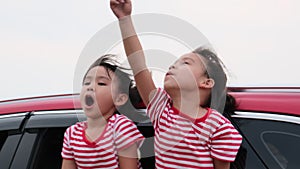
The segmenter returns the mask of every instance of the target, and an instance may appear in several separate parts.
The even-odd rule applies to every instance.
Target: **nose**
[[[176,68],[175,67],[175,65],[173,63],[169,68],[169,70]]]
[[[94,83],[90,83],[88,86],[87,91],[94,91]]]

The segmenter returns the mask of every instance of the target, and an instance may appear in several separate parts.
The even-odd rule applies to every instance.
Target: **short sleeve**
[[[228,122],[219,126],[217,130],[214,133],[212,137],[211,144],[211,153],[212,157],[220,160],[227,161],[231,162],[234,161],[242,141],[242,137],[230,122]]]
[[[114,124],[115,130],[115,144],[118,151],[122,150],[129,147],[135,143],[137,144],[137,147],[139,147],[142,145],[144,138],[143,136],[139,131],[136,126],[131,120],[126,117],[122,115],[116,120],[116,124]]]
[[[63,159],[72,160],[74,159],[74,157],[72,149],[70,145],[70,136],[72,129],[72,127],[68,127],[64,134],[64,136],[63,145],[61,155]]]
[[[160,88],[159,88],[155,91],[154,95],[150,101],[147,108],[147,114],[150,118],[154,126],[155,127],[156,127],[156,123],[161,115],[164,111],[167,105],[167,104],[171,102],[171,98],[170,97],[164,89]]]

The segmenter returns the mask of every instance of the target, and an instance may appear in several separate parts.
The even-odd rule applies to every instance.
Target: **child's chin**
[[[178,88],[178,85],[174,80],[170,79],[165,81],[164,82],[164,89],[171,89]]]
[[[94,105],[88,105],[84,104],[82,108],[87,111],[90,111],[94,109]]]
[[[171,79],[165,79],[164,82],[164,87],[165,89],[171,87],[173,82],[172,83]]]

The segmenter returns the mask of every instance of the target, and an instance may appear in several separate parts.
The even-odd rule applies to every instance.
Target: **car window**
[[[263,163],[256,154],[246,140],[243,140],[242,144],[240,148],[236,157],[235,161],[231,163],[230,168],[231,169],[267,169]]]
[[[6,132],[3,131],[1,132],[0,133],[0,153],[1,151],[1,150],[8,136],[8,132],[4,131]]]
[[[6,115],[4,116],[0,116],[0,167],[1,169],[5,169],[9,168],[13,160],[14,155],[17,150],[18,145],[20,140],[22,136],[22,132],[19,130],[20,126],[21,125],[24,118],[25,117],[21,115],[19,116],[10,115]]]
[[[62,149],[63,139],[64,133],[66,128],[77,122],[81,114],[76,112],[77,110],[59,110],[55,111],[33,112],[24,127],[24,134],[19,144],[18,150],[15,155],[13,163],[11,167],[13,169],[25,168],[30,169],[60,169],[61,167],[62,159],[60,154]]]
[[[299,148],[294,146],[297,145],[300,143],[300,135],[297,135],[293,133],[285,132],[270,131],[266,131],[261,134],[261,138],[265,145],[268,151],[274,159],[282,169],[292,168],[296,168],[300,166],[300,162],[298,154],[300,149]]]
[[[1,169],[3,168],[4,169],[9,168],[10,164],[11,166],[11,161],[13,160],[14,154],[17,150],[18,145],[20,138],[21,140],[21,134],[19,133],[14,132],[16,131],[2,131],[2,135],[3,137],[3,132],[6,133],[5,136],[5,138],[7,139],[3,140],[3,143],[0,154],[0,159]]]
[[[14,169],[27,168],[27,167],[30,162],[31,157],[30,155],[32,152],[33,147],[34,149],[36,137],[37,136],[36,131],[29,130],[31,131],[24,131],[24,133],[20,142],[19,143],[18,148],[14,156],[13,162],[12,163],[10,167],[10,169]]]
[[[260,117],[254,117],[248,118],[244,115],[243,117],[234,116],[233,121],[238,127],[245,141],[249,143],[250,147],[258,158],[269,168],[276,169],[298,169],[300,165],[300,161],[298,156],[298,152],[300,152],[300,125],[293,122],[284,121],[286,122],[279,121],[287,116],[279,116],[272,118],[264,119]],[[249,165],[248,159],[246,159],[246,165]],[[292,117],[294,120],[299,117]],[[277,117],[282,118],[280,119],[276,119]]]
[[[61,167],[62,162],[61,153],[63,141],[64,131],[65,133],[66,128],[47,128],[45,129],[40,129],[37,137],[36,144],[36,149],[33,155],[33,163],[30,168],[33,169],[60,169]]]
[[[13,156],[17,148],[19,140],[20,140],[21,136],[21,134],[17,133],[14,131],[0,131],[0,159],[1,169],[4,169],[9,168],[11,162],[13,158]]]

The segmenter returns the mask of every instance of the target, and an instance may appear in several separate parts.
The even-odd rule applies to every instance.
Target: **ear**
[[[127,101],[129,99],[127,94],[121,93],[120,95],[119,93],[115,100],[115,104],[114,102],[115,106],[120,106],[124,105]]]
[[[201,81],[199,86],[200,88],[209,89],[213,88],[214,84],[215,84],[214,80],[210,78],[207,78]]]

